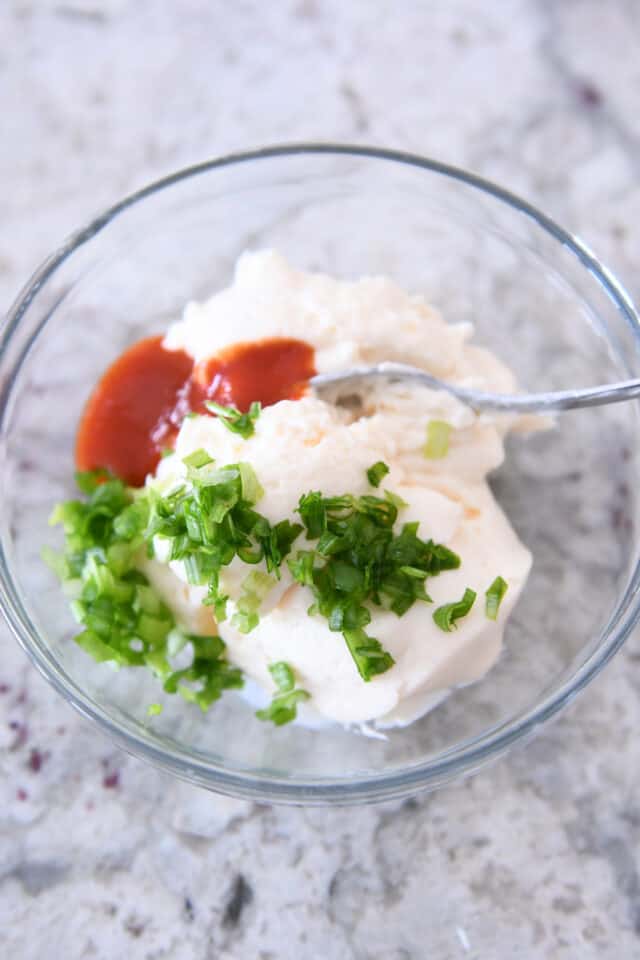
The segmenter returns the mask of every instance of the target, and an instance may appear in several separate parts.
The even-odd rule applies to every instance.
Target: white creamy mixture
[[[242,635],[226,621],[218,630],[228,646],[228,658],[269,694],[275,690],[267,665],[285,660],[295,672],[297,685],[311,693],[310,707],[324,718],[346,724],[378,721],[381,725],[410,723],[452,687],[482,678],[500,654],[504,624],[526,580],[532,560],[490,492],[485,476],[503,462],[503,434],[515,425],[514,419],[477,414],[445,393],[397,386],[379,387],[366,396],[363,416],[311,396],[295,401],[283,401],[263,409],[251,438],[244,440],[211,416],[186,419],[180,431],[174,455],[162,460],[156,477],[168,485],[184,476],[183,457],[203,447],[220,465],[244,460],[252,464],[265,493],[256,508],[273,523],[288,517],[293,521],[300,494],[319,489],[324,495],[381,493],[384,488],[400,495],[409,505],[400,511],[398,522],[420,521],[419,536],[443,543],[461,556],[461,567],[429,579],[426,587],[435,604],[417,602],[402,618],[374,606],[368,631],[396,660],[394,667],[365,683],[359,675],[341,634],[330,631],[324,618],[306,614],[313,597],[307,588],[294,583],[285,563],[282,578],[263,603],[257,628]],[[234,343],[281,336],[304,340],[315,348],[317,372],[330,372],[349,365],[389,360],[413,363],[440,377],[486,390],[509,392],[516,388],[512,374],[489,351],[468,344],[471,325],[448,325],[421,297],[408,295],[386,278],[366,278],[353,283],[299,271],[274,252],[245,253],[238,262],[233,285],[204,303],[187,305],[183,320],[169,327],[164,346],[184,350],[199,361]],[[188,586],[180,563],[164,564],[157,560],[146,562],[146,572],[186,628],[193,632],[218,632],[209,610],[200,604],[206,588]],[[479,594],[473,608],[453,632],[443,632],[431,618],[436,606],[460,599],[468,586]],[[433,418],[453,425],[446,457],[434,461],[423,456],[427,424]],[[509,583],[496,623],[485,616],[484,593],[498,574]],[[223,591],[236,598],[248,568],[238,558],[221,573]],[[391,468],[377,492],[368,484],[365,470],[381,459]],[[305,547],[302,536],[293,549]]]

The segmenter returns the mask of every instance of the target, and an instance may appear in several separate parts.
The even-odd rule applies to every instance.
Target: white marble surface
[[[234,960],[238,958],[368,960],[640,957],[640,642],[637,634],[572,709],[531,744],[464,785],[394,806],[339,810],[269,808],[222,800],[173,781],[117,751],[51,691],[3,628],[0,641],[0,956],[29,960],[43,957],[153,960]],[[437,0],[428,4],[405,0],[261,2],[114,0],[5,0],[0,8],[0,302],[5,306],[41,258],[69,231],[119,195],[175,168],[213,155],[270,142],[305,138],[347,140],[407,148],[471,168],[521,192],[587,239],[638,297],[640,245],[640,5],[633,0],[499,0]]]

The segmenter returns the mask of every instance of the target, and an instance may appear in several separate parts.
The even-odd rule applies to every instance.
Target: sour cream
[[[187,629],[221,634],[227,645],[229,659],[268,694],[275,690],[268,664],[285,660],[294,672],[297,685],[310,692],[309,708],[322,718],[343,724],[407,724],[430,708],[451,688],[480,679],[494,664],[502,647],[504,626],[527,579],[532,560],[488,488],[487,475],[503,463],[505,431],[517,424],[514,418],[479,416],[445,393],[397,386],[372,389],[356,412],[311,396],[278,402],[263,409],[252,436],[244,440],[210,415],[185,419],[177,436],[174,454],[161,461],[151,482],[166,487],[185,480],[184,456],[203,448],[220,466],[242,460],[251,463],[265,492],[257,507],[273,524],[285,518],[295,521],[300,494],[317,489],[327,495],[372,493],[365,471],[381,459],[391,468],[382,485],[406,501],[397,522],[419,521],[419,535],[445,544],[460,556],[462,565],[427,581],[433,605],[418,602],[403,616],[374,607],[367,632],[394,656],[395,666],[366,683],[361,679],[341,634],[330,631],[324,618],[307,614],[312,598],[308,589],[294,582],[285,564],[280,581],[263,602],[258,626],[248,634],[241,634],[226,621],[218,627],[202,604],[203,588],[188,586],[181,563],[163,561],[161,543],[154,561],[145,561],[145,571]],[[512,391],[516,386],[512,374],[493,354],[468,342],[473,331],[469,325],[448,325],[423,298],[407,294],[387,278],[365,278],[353,283],[299,271],[274,252],[245,253],[238,262],[233,285],[203,303],[189,303],[181,320],[170,327],[163,342],[164,349],[184,352],[200,364],[236,343],[276,337],[300,339],[314,347],[316,370],[327,373],[354,364],[393,360],[420,366],[440,377],[494,391]],[[475,590],[479,599],[453,632],[443,632],[431,617],[435,607],[461,598],[466,588]],[[451,425],[449,449],[442,459],[427,459],[424,454],[427,424],[436,418]],[[485,617],[484,593],[498,574],[509,583],[496,622]],[[221,585],[231,598],[230,613],[248,568],[237,559],[222,571]]]

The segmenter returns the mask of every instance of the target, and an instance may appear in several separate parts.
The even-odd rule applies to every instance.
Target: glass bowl
[[[505,464],[491,480],[498,498],[535,560],[529,583],[509,623],[502,658],[481,683],[454,691],[445,703],[408,728],[389,731],[387,740],[370,739],[343,729],[274,728],[253,719],[251,706],[230,693],[207,714],[168,696],[162,716],[147,718],[146,705],[160,698],[154,677],[96,664],[71,641],[75,627],[59,585],[40,559],[43,544],[59,545],[61,535],[46,524],[53,503],[73,494],[73,441],[79,414],[94,383],[111,360],[135,339],[163,331],[190,298],[204,298],[229,283],[237,256],[247,248],[274,247],[301,267],[349,278],[381,272],[433,302],[450,322],[474,321],[477,342],[490,347],[513,368],[524,388],[545,390],[582,386],[640,375],[639,320],[624,290],[583,244],[509,192],[460,170],[414,156],[358,147],[304,145],[266,149],[209,162],[181,171],[130,196],[74,235],[42,265],[13,306],[3,327],[0,354],[0,438],[3,489],[0,540],[0,600],[13,631],[40,671],[73,705],[129,751],[181,777],[223,793],[266,801],[355,803],[407,795],[473,771],[531,733],[573,699],[621,645],[638,618],[637,454],[640,432],[637,402],[560,415],[555,430],[511,439]]]

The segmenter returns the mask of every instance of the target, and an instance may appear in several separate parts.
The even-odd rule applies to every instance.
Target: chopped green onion
[[[71,500],[56,507],[50,522],[63,524],[66,542],[61,557],[46,549],[44,556],[64,582],[75,617],[83,628],[75,641],[99,661],[111,661],[120,666],[147,666],[160,680],[166,693],[177,693],[205,710],[227,689],[242,685],[242,673],[227,662],[221,638],[185,635],[137,566],[145,550],[153,557],[155,545],[165,560],[182,562],[188,583],[206,587],[205,605],[211,607],[216,622],[225,622],[229,600],[235,602],[231,626],[247,634],[258,626],[261,605],[280,577],[285,559],[293,579],[313,594],[309,615],[322,617],[331,631],[341,633],[360,676],[366,683],[393,667],[394,659],[367,630],[375,606],[403,615],[417,602],[432,603],[426,587],[429,578],[460,566],[460,558],[444,545],[418,536],[418,522],[404,523],[398,532],[394,525],[406,501],[388,490],[383,496],[343,494],[327,497],[317,490],[302,494],[298,504],[299,524],[284,519],[274,525],[254,508],[264,492],[251,465],[243,462],[218,466],[202,448],[185,457],[186,477],[182,484],[168,488],[160,481],[135,492],[103,471],[80,475],[87,501]],[[291,667],[282,662],[271,665],[278,692],[269,708],[258,715],[279,725],[295,718],[297,704],[309,694],[296,688]],[[443,630],[449,630],[470,610],[476,595],[468,589],[461,601],[436,609],[434,619]],[[224,569],[236,559],[254,568],[244,579],[238,595],[230,598],[221,587]],[[191,664],[177,670],[173,660],[188,644],[192,652]],[[381,461],[369,469],[378,485],[388,469]],[[297,539],[304,531],[308,548],[291,553]],[[497,589],[498,579],[487,592],[487,616]],[[246,416],[251,426],[259,411],[255,404]]]
[[[147,709],[147,715],[150,717],[156,716],[161,714],[163,710],[162,704],[156,702],[149,705]]]
[[[269,670],[280,693],[286,693],[294,689],[295,684],[295,680],[293,672],[290,666],[283,661],[269,665]]]
[[[258,481],[255,472],[250,464],[245,462],[240,462],[238,465],[240,472],[241,487],[243,499],[252,504],[256,504],[264,495],[264,490]]]
[[[442,459],[448,454],[450,435],[452,428],[450,424],[444,421],[438,420],[431,420],[427,425],[427,429],[426,442],[423,448],[423,453],[426,459]]]
[[[242,685],[241,673],[224,659],[224,643],[217,637],[185,636],[177,629],[173,615],[136,566],[141,546],[158,533],[175,535],[172,551],[183,553],[194,577],[203,578],[208,570],[203,554],[190,554],[184,544],[179,551],[174,551],[175,543],[190,540],[184,531],[186,503],[183,490],[165,501],[151,488],[132,492],[120,481],[98,470],[93,477],[89,474],[81,475],[82,488],[87,491],[88,501],[68,501],[55,507],[51,522],[64,524],[65,548],[61,557],[45,551],[46,560],[54,566],[65,587],[73,591],[72,613],[84,629],[75,638],[77,644],[99,662],[110,661],[121,666],[147,666],[161,679],[167,692],[178,692],[206,709],[227,688]],[[170,662],[188,641],[194,652],[191,665],[176,673]]]
[[[365,682],[369,682],[374,676],[385,672],[393,666],[395,662],[391,654],[384,650],[378,640],[367,635],[363,629],[356,629],[352,630],[345,630],[343,634],[350,652],[360,675]]]
[[[378,461],[370,467],[366,472],[369,483],[374,487],[379,487],[381,481],[389,472],[389,467],[382,461]]]
[[[309,699],[310,695],[307,691],[299,688],[295,690],[295,679],[293,671],[286,662],[281,661],[268,666],[278,690],[267,708],[256,711],[256,715],[259,719],[272,722],[278,727],[294,720],[297,715],[297,704]]]
[[[183,463],[188,467],[197,469],[210,464],[214,462],[212,458],[208,455],[204,449],[200,448],[183,458]]]
[[[408,507],[408,503],[404,499],[398,495],[388,490],[385,490],[384,493],[386,500],[395,506],[397,510],[403,509]]]
[[[308,540],[315,540],[314,549],[299,550],[287,562],[294,580],[311,589],[315,602],[309,607],[309,615],[325,617],[330,630],[342,633],[359,672],[365,681],[390,668],[394,661],[375,639],[368,636],[365,629],[371,619],[369,605],[386,606],[400,617],[417,601],[430,603],[431,599],[425,589],[426,579],[448,569],[456,569],[460,564],[459,557],[443,545],[418,538],[418,523],[406,523],[398,534],[393,529],[399,509],[407,505],[398,497],[386,490],[384,497],[344,495],[324,498],[320,492],[309,492],[300,498],[298,508]]]
[[[258,612],[261,604],[276,583],[275,579],[268,574],[261,571],[254,571],[247,576],[242,583],[240,596],[237,602],[237,609],[231,620],[231,625],[243,633],[250,633],[259,624],[259,616]]]
[[[508,584],[501,576],[497,576],[485,593],[485,612],[488,619],[496,620],[501,602],[508,588]]]
[[[427,571],[417,568],[406,565],[399,568],[399,572],[404,574],[412,578],[420,580],[424,580],[427,575]]]
[[[243,413],[234,406],[224,406],[212,401],[206,401],[205,406],[212,413],[216,414],[217,416],[227,429],[247,439],[255,433],[255,424],[261,412],[261,404],[258,402],[253,402],[250,407],[248,412]]]
[[[306,551],[298,550],[295,557],[287,560],[287,564],[294,579],[300,584],[307,586],[313,586],[313,575],[315,554],[314,551]]]
[[[467,587],[461,600],[438,607],[433,614],[433,618],[435,622],[443,631],[450,632],[457,627],[456,621],[467,615],[473,606],[476,598],[476,593]]]

